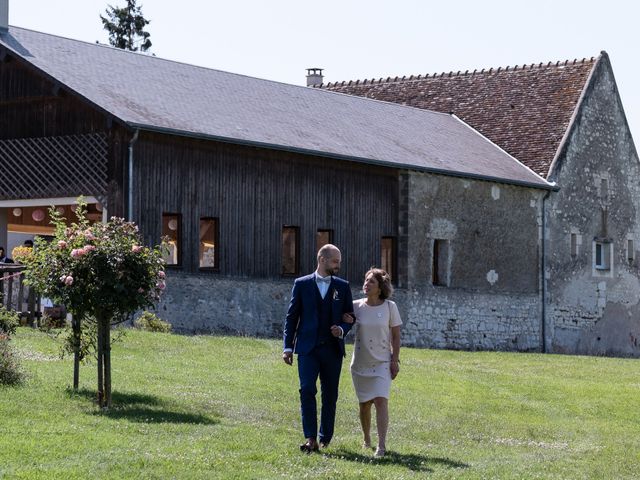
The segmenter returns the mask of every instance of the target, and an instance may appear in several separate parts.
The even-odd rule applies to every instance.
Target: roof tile
[[[323,89],[447,113],[453,113],[537,173],[546,177],[553,159],[571,119],[579,99],[597,59],[592,58],[578,61],[519,66],[460,73],[453,72],[398,79],[338,82],[322,85]]]

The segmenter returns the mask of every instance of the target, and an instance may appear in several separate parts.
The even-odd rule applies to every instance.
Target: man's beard
[[[325,271],[325,276],[334,276],[339,272],[339,268],[326,268]]]

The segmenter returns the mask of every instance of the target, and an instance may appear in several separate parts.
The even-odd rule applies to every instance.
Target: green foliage
[[[19,324],[19,315],[15,311],[6,309],[5,306],[0,304],[0,334],[4,333],[7,335],[13,335],[15,332]]]
[[[170,333],[172,329],[172,325],[170,323],[163,320],[153,313],[146,310],[143,314],[134,321],[134,326],[139,329],[154,332]]]
[[[25,379],[25,373],[17,357],[15,352],[10,344],[10,340],[8,335],[0,332],[0,385],[18,385],[23,383]]]
[[[144,52],[148,50],[152,44],[149,38],[150,34],[143,29],[151,22],[145,19],[141,10],[141,6],[136,6],[136,0],[127,0],[127,5],[124,7],[114,7],[110,5],[106,10],[107,17],[100,16],[104,29],[108,31],[109,35],[109,43],[114,47],[126,50],[135,51],[139,49]]]
[[[26,281],[40,292],[58,304],[62,304],[77,318],[89,317],[110,319],[113,324],[125,321],[137,310],[154,305],[165,285],[161,245],[154,248],[141,246],[137,225],[113,216],[108,223],[90,223],[86,215],[86,203],[80,198],[76,211],[77,221],[67,226],[64,219],[54,208],[50,209],[50,215],[55,228],[55,237],[50,243],[38,237],[32,253],[21,260],[27,266]]]

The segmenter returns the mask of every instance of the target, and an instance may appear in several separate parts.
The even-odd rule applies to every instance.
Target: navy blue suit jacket
[[[316,283],[314,273],[295,280],[291,298],[284,326],[284,349],[289,348],[299,354],[307,354],[316,346],[319,322],[318,299],[318,287]],[[332,341],[335,341],[343,356],[345,355],[344,338],[351,328],[353,324],[343,323],[342,318],[343,314],[353,312],[353,304],[351,290],[347,281],[337,277],[332,278],[327,294],[331,300],[331,325],[339,325],[344,332],[343,339],[331,336]]]

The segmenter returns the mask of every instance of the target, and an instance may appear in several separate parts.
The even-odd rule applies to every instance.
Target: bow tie
[[[330,284],[331,280],[331,276],[322,278],[316,276],[316,282],[319,283],[323,283]]]

